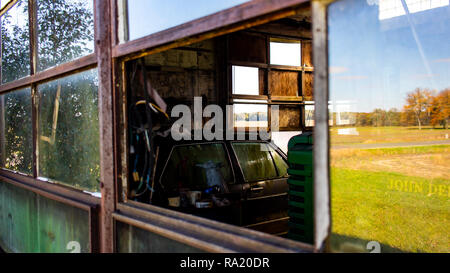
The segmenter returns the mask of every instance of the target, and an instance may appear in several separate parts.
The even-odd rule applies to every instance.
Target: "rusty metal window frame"
[[[26,0],[29,9],[28,13],[30,53],[30,75],[20,79],[0,85],[0,94],[9,93],[27,87],[31,89],[32,109],[33,159],[33,175],[27,175],[2,168],[0,168],[0,183],[9,183],[15,186],[20,187],[33,192],[39,195],[61,203],[88,211],[89,215],[89,223],[91,252],[96,252],[100,251],[99,233],[100,227],[99,216],[101,199],[93,196],[76,188],[61,184],[49,183],[38,178],[38,159],[37,154],[38,150],[37,131],[38,118],[37,99],[37,89],[38,85],[49,81],[78,73],[97,67],[98,59],[98,52],[105,51],[96,44],[94,52],[85,56],[76,59],[56,66],[40,72],[36,71],[37,49],[37,9],[36,0]],[[12,0],[3,7],[0,11],[0,17],[18,2],[18,0]],[[94,19],[99,16],[96,5],[103,0],[91,0],[94,4]],[[98,36],[98,23],[94,23],[94,35]]]
[[[251,251],[262,252],[311,252],[324,250],[324,243],[329,234],[329,212],[328,157],[318,158],[328,153],[328,129],[321,120],[321,114],[315,115],[317,124],[314,153],[316,174],[318,182],[314,189],[315,205],[315,245],[310,245],[206,219],[127,199],[127,194],[123,191],[122,186],[127,187],[128,167],[128,152],[126,102],[126,86],[125,63],[145,56],[245,29],[292,15],[303,4],[311,2],[307,0],[290,0],[273,2],[264,0],[256,0],[156,33],[131,41],[119,44],[118,37],[120,31],[119,18],[118,2],[123,0],[111,0],[111,51],[114,87],[112,104],[114,109],[114,167],[115,165],[113,195],[115,199],[114,206],[109,203],[112,222],[108,220],[114,232],[108,235],[113,242],[107,245],[115,251],[116,234],[114,228],[114,223],[118,221],[143,229],[206,251],[221,252],[246,252]],[[315,69],[314,74],[316,80],[314,84],[317,104],[322,104],[325,93],[323,80],[326,82],[326,66],[322,65],[318,56],[322,53],[327,54],[322,47],[327,38],[315,29],[323,27],[323,22],[318,18],[327,18],[319,2],[313,0],[312,10],[313,18],[313,44]],[[316,111],[323,111],[320,105]],[[321,174],[323,168],[327,169]]]

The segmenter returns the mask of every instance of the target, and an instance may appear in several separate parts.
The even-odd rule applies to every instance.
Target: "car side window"
[[[176,146],[173,149],[162,176],[161,177],[161,183],[168,194],[175,194],[179,193],[181,189],[196,190],[204,190],[212,186],[222,184],[220,183],[231,184],[234,180],[228,157],[223,144],[219,143],[213,144],[199,144]]]
[[[284,175],[287,170],[287,166],[285,166],[280,161],[284,161],[278,153],[266,143],[260,142],[251,143],[245,142],[236,142],[232,144],[246,181],[251,182],[277,178]],[[279,172],[283,175],[279,175],[273,161],[279,167]],[[286,171],[282,169],[286,167]]]
[[[270,147],[270,151],[276,166],[278,172],[278,176],[281,177],[283,177],[287,175],[288,165],[287,163],[280,154],[280,153],[276,151],[276,150],[269,146]]]

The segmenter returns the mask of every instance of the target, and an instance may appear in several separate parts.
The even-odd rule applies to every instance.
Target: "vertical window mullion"
[[[313,22],[312,26],[313,38],[313,42],[314,85],[314,100],[315,104],[314,119],[314,131],[313,160],[314,185],[313,189],[314,195],[314,243],[316,249],[322,249],[330,233],[331,226],[330,201],[329,153],[328,94],[328,38],[327,5],[332,1],[325,1],[313,0],[311,5]]]
[[[37,6],[35,0],[28,0],[28,8],[29,30],[30,62],[30,75],[34,75],[37,70],[37,48],[38,44],[37,35]],[[38,146],[39,142],[38,135],[38,93],[36,84],[32,84],[31,88],[32,104],[32,125],[33,147],[33,165],[32,170],[34,178],[37,178],[39,173],[38,166]]]

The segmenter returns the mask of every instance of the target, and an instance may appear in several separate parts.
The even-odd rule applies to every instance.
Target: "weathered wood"
[[[268,77],[270,94],[274,96],[300,96],[299,84],[300,78],[298,72],[293,72],[277,71],[273,70],[269,72],[269,79]]]
[[[314,131],[314,143],[313,147],[314,159],[314,201],[315,245],[316,249],[322,249],[323,245],[331,230],[330,200],[329,167],[329,140],[328,117],[328,60],[327,5],[326,1],[312,0],[312,6],[313,28],[313,62],[315,66],[314,75],[314,79],[315,110],[314,119],[315,124]]]

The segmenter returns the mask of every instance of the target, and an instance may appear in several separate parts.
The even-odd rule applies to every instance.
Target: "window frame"
[[[125,202],[121,199],[122,183],[127,181],[127,137],[124,131],[128,123],[122,112],[126,102],[125,61],[132,60],[147,55],[248,28],[294,14],[298,10],[309,4],[309,0],[289,0],[272,2],[263,0],[254,0],[136,40],[118,45],[118,38],[120,27],[118,2],[124,0],[93,0],[94,4],[94,25],[95,47],[94,53],[35,74],[34,60],[30,57],[32,73],[26,77],[0,86],[0,93],[9,92],[29,86],[32,91],[33,140],[34,144],[37,138],[36,123],[36,86],[40,83],[96,67],[98,68],[99,95],[101,199],[65,186],[41,181],[33,177],[24,176],[10,171],[0,170],[1,183],[10,183],[71,206],[82,206],[90,212],[91,251],[111,252],[115,250],[115,239],[114,222],[119,221],[131,224],[176,240],[181,240],[187,244],[196,245],[208,251],[221,252],[239,251],[266,252],[306,252],[323,251],[324,247],[323,241],[328,235],[325,231],[329,226],[329,196],[327,174],[320,173],[329,167],[325,164],[329,158],[322,158],[321,164],[315,164],[316,173],[315,200],[321,207],[316,209],[316,223],[321,224],[320,229],[316,229],[316,245],[305,244],[220,223],[219,231],[217,222],[189,215],[181,214],[144,204],[137,204],[129,200]],[[312,0],[313,34],[313,44],[314,52],[325,57],[314,57],[315,71],[315,101],[319,107],[323,102],[321,98],[327,91],[327,65],[321,62],[326,56],[326,33],[319,29],[326,30],[326,9],[322,7],[331,1]],[[328,125],[327,121],[321,123],[321,116],[328,112],[328,101],[325,101],[325,113],[320,107],[316,108],[316,128],[314,160],[327,153],[327,130],[320,126]],[[17,0],[13,0],[0,10],[1,17]],[[33,16],[29,16],[31,31],[36,30],[36,21]],[[35,56],[36,43],[31,42],[30,47],[30,56]],[[196,235],[188,234],[184,230],[193,230],[205,226]],[[230,240],[226,245],[219,239],[224,236]],[[28,0],[31,12],[36,0]],[[30,35],[30,39],[35,40],[35,31]],[[36,162],[35,152],[32,159]]]
[[[272,3],[262,0],[255,0],[184,24],[179,26],[124,43],[118,44],[119,25],[117,23],[117,15],[124,12],[117,10],[118,3],[114,1],[114,12],[112,55],[114,67],[113,75],[116,81],[114,86],[115,100],[114,118],[117,122],[115,130],[117,148],[116,152],[116,180],[115,187],[117,199],[115,205],[118,210],[112,213],[114,221],[124,222],[164,236],[176,240],[180,240],[179,234],[183,234],[183,242],[194,246],[200,246],[207,251],[249,251],[248,247],[257,252],[282,252],[286,251],[305,252],[323,251],[325,247],[324,240],[318,241],[313,245],[293,241],[229,225],[198,217],[177,212],[147,204],[127,200],[127,196],[123,189],[128,185],[128,160],[127,117],[126,113],[127,109],[125,62],[152,54],[219,36],[292,15],[296,11],[309,5],[310,1],[306,0],[289,0]],[[185,222],[189,219],[194,225],[185,229],[204,227],[217,229],[218,224],[223,225],[223,229],[214,231],[205,230],[194,236],[176,228],[177,221]],[[227,236],[231,233],[235,236],[230,238],[232,246],[225,249],[221,247],[224,243],[215,244],[216,248],[211,250],[209,242],[214,242],[220,236]],[[329,198],[328,193],[321,191],[319,195],[321,200],[328,204]],[[168,221],[176,221],[171,225],[162,227],[161,220]],[[318,218],[329,218],[329,214],[325,213]],[[328,225],[324,222],[326,230]],[[292,249],[293,245],[296,250]]]
[[[304,37],[296,37],[284,35],[267,34],[267,33],[252,31],[246,31],[242,31],[247,34],[262,36],[266,42],[266,63],[260,63],[241,61],[234,61],[227,57],[227,75],[229,87],[228,94],[228,104],[244,104],[244,103],[234,101],[239,99],[254,100],[266,100],[264,104],[268,105],[268,124],[267,129],[271,130],[271,105],[298,107],[300,115],[300,124],[294,127],[289,126],[285,127],[280,127],[278,131],[299,131],[309,130],[313,127],[306,126],[305,117],[305,109],[306,101],[310,101],[314,98],[303,96],[306,84],[306,73],[314,73],[314,67],[306,66],[304,44],[311,43],[311,39]],[[233,82],[234,82],[232,70],[232,66],[240,66],[258,68],[258,71],[263,71],[264,77],[264,95],[242,95],[233,93]],[[271,64],[271,58],[270,54],[271,50],[270,45],[272,39],[281,39],[297,41],[300,43],[300,48],[301,66],[295,66]],[[272,96],[270,86],[270,71],[293,72],[298,73],[298,92],[296,96]],[[235,131],[242,127],[234,127]],[[249,127],[244,127],[247,132]]]
[[[38,124],[38,95],[37,88],[40,84],[60,78],[72,75],[98,67],[98,53],[102,51],[96,43],[94,47],[94,52],[73,60],[50,68],[43,71],[37,72],[36,66],[37,54],[37,4],[36,0],[22,0],[28,7],[29,42],[30,74],[22,78],[3,84],[0,81],[0,94],[11,93],[29,87],[31,91],[30,96],[32,104],[32,111],[31,115],[32,127],[33,149],[32,170],[32,175],[23,174],[19,172],[3,168],[0,168],[0,183],[8,183],[13,185],[35,193],[40,196],[74,207],[87,211],[89,215],[90,252],[100,252],[100,209],[101,199],[87,192],[68,185],[57,183],[52,183],[38,177],[38,132],[37,128]],[[10,0],[0,11],[0,17],[10,10],[19,0]],[[93,18],[97,18],[99,15],[95,6],[102,0],[89,0],[94,3]],[[94,24],[94,36],[98,36],[98,24]]]

